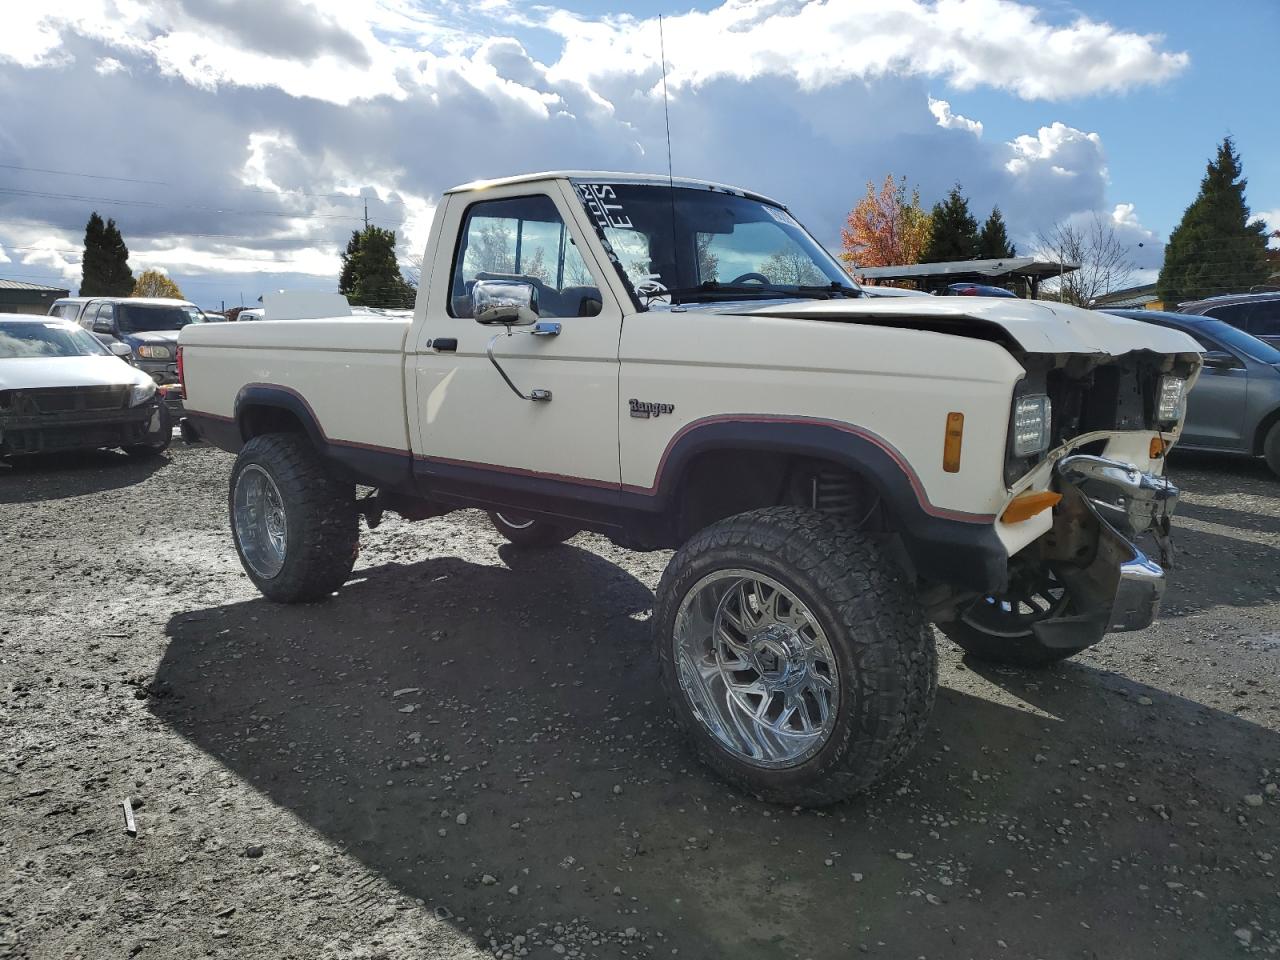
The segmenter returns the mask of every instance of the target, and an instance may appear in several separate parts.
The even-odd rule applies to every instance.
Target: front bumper
[[[1044,558],[1071,594],[1073,615],[1039,622],[1033,627],[1039,640],[1047,646],[1067,648],[1092,645],[1106,633],[1142,630],[1156,618],[1166,582],[1163,567],[1147,557],[1133,542],[1145,534],[1152,535],[1159,546],[1163,563],[1170,560],[1169,519],[1177,504],[1178,490],[1170,481],[1117,461],[1081,454],[1062,459],[1056,466],[1055,487],[1064,497],[1055,510],[1054,525],[1044,542]]]
[[[156,400],[135,407],[97,411],[81,410],[58,414],[25,415],[0,418],[0,454],[14,456],[77,450],[123,447],[145,444],[163,431],[165,424],[171,422]]]
[[[158,385],[169,384],[175,384],[179,382],[176,359],[158,360],[148,359],[137,357],[136,350],[132,360],[133,365],[148,374]]]

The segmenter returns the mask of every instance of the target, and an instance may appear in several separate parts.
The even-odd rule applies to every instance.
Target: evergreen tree
[[[931,237],[922,257],[922,262],[941,262],[971,260],[978,256],[978,225],[970,211],[968,201],[961,192],[961,185],[957,183],[949,192],[946,199],[934,205],[931,216],[932,230]]]
[[[97,296],[106,294],[104,237],[105,223],[95,210],[91,215],[86,225],[82,263],[82,277],[79,292],[81,296]]]
[[[353,231],[347,245],[346,251],[342,255],[342,267],[339,280],[339,292],[350,300],[354,292],[356,281],[356,260],[360,250],[361,231]]]
[[[400,308],[413,306],[414,290],[401,274],[395,255],[395,232],[370,225],[364,231],[354,232],[343,255],[339,289],[353,305]]]
[[[132,294],[135,282],[131,269],[128,263],[129,251],[117,226],[114,219],[107,219],[103,233],[104,270],[103,275],[107,289],[103,295],[126,297]]]
[[[1157,285],[1157,296],[1171,308],[1178,303],[1220,294],[1248,291],[1252,285],[1264,282],[1269,272],[1266,260],[1266,229],[1262,220],[1250,220],[1250,211],[1245,199],[1246,180],[1232,138],[1226,137],[1218,148],[1216,158],[1209,162],[1199,192],[1170,236]]]
[[[1003,218],[998,206],[995,206],[981,229],[978,238],[978,259],[1004,259],[1016,256],[1016,248],[1010,243]]]

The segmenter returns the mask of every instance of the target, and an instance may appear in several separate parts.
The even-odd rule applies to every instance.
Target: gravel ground
[[[1215,958],[1280,952],[1280,789],[1280,485],[1257,464],[1181,458],[1172,469],[1185,494],[1176,525],[1180,553],[1161,621],[1143,633],[1116,636],[1071,663],[1041,673],[980,667],[940,639],[942,687],[928,738],[897,777],[871,796],[818,812],[771,807],[730,791],[691,760],[660,699],[647,619],[666,554],[631,554],[589,535],[547,552],[520,553],[503,544],[478,513],[413,524],[392,518],[365,539],[354,579],[328,604],[288,608],[266,604],[243,576],[226,532],[225,493],[231,458],[214,449],[178,447],[150,464],[108,453],[0,468],[0,957],[732,957]],[[121,802],[132,797],[138,836],[126,836]]]

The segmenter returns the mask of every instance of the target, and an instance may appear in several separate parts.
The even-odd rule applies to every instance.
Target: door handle
[[[455,352],[457,348],[457,338],[436,338],[431,341],[430,347],[437,352]]]

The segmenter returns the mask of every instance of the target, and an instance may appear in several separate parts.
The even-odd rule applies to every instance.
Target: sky
[[[1056,222],[1109,218],[1148,280],[1220,139],[1233,135],[1243,159],[1252,211],[1280,230],[1280,127],[1273,115],[1280,9],[1278,0],[1219,0],[1210,19],[1201,0],[741,0],[667,6],[651,2],[482,0],[42,0],[7,4],[0,39],[0,277],[78,287],[84,224],[93,209],[116,219],[131,250],[133,272],[161,268],[204,308],[245,304],[279,289],[336,289],[340,252],[363,219],[397,231],[403,263],[420,256],[441,191],[469,180],[547,169],[667,170],[658,16],[663,15],[675,173],[751,188],[781,200],[827,247],[838,251],[840,226],[871,180],[904,175],[930,204],[958,181],[980,217],[999,205],[1022,252]]]

